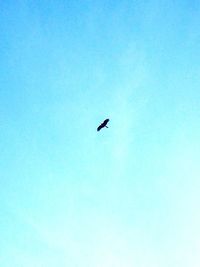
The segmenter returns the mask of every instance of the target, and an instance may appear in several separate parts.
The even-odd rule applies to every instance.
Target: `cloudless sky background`
[[[200,242],[200,109],[200,2],[193,0],[150,0],[146,1],[104,0],[67,0],[42,0],[7,0],[0,3],[0,267],[149,267],[198,267],[200,260],[199,252]],[[110,118],[109,127],[97,133],[96,128],[105,118]]]

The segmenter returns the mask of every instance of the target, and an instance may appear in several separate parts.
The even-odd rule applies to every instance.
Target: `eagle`
[[[107,124],[109,121],[109,119],[105,119],[103,123],[98,126],[97,131],[101,131],[100,130],[105,127],[108,128]]]

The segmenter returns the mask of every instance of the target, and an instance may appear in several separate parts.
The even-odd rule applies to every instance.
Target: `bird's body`
[[[108,128],[107,124],[109,121],[109,119],[108,119],[104,120],[104,122],[102,124],[101,123],[97,129],[97,131],[99,131],[103,128],[105,127]]]

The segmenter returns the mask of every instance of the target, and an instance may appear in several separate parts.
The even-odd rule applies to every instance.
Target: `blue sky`
[[[173,1],[89,1],[47,1],[9,0],[0,2],[0,123],[1,127],[0,134],[0,263],[1,267],[54,267],[169,267],[199,267],[200,225],[200,180],[200,137],[200,113],[199,109],[200,89],[200,5],[198,1],[181,0]],[[110,118],[109,128],[97,133],[96,128],[106,118]]]

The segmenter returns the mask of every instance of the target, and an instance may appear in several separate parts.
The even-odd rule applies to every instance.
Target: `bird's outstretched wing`
[[[97,131],[99,131],[103,128],[102,125],[102,123],[99,127],[98,125]]]
[[[107,120],[104,120],[103,125],[106,126],[109,121],[109,119],[105,119]]]

